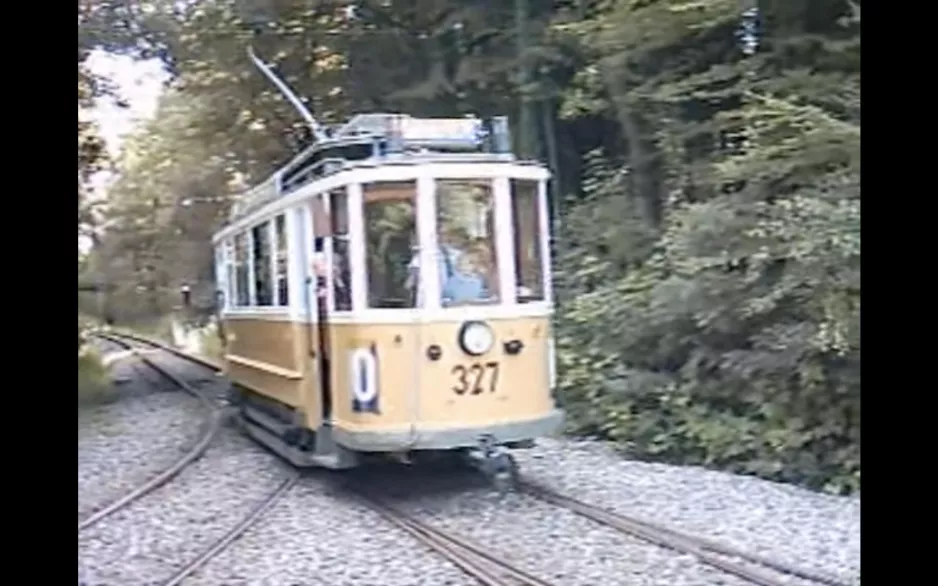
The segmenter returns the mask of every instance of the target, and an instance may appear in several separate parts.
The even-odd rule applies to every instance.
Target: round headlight
[[[494,343],[494,334],[490,327],[484,323],[480,322],[467,322],[462,327],[459,336],[459,341],[460,345],[465,352],[471,355],[477,356],[488,352],[492,347]]]

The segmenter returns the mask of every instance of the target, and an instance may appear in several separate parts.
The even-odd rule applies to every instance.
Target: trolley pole
[[[516,42],[517,57],[519,61],[518,82],[520,99],[518,153],[521,159],[530,159],[536,157],[535,137],[536,123],[534,108],[530,87],[532,80],[531,69],[527,55],[530,34],[529,25],[529,7],[528,0],[515,0]]]

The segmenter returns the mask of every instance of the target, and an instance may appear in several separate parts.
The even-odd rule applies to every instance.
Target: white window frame
[[[293,306],[293,296],[291,290],[292,275],[291,274],[291,244],[289,220],[289,210],[272,217],[270,221],[271,227],[272,261],[272,272],[274,291],[273,307],[284,308]],[[288,297],[286,305],[281,304],[279,299],[278,260],[280,243],[280,239],[277,233],[277,222],[279,218],[283,218],[284,222],[284,229],[283,233],[284,245],[284,249],[286,257],[284,262],[285,270],[286,288]]]
[[[234,299],[231,307],[239,309],[250,307],[251,299],[250,294],[252,278],[251,275],[251,242],[249,230],[243,232],[234,234],[231,238],[232,246],[232,259],[235,266],[234,283],[233,287]],[[247,304],[242,305],[239,301],[241,291],[238,282],[238,274],[237,263],[238,251],[237,242],[240,236],[245,244],[246,253],[245,258],[245,268],[247,272]]]
[[[350,314],[367,309],[368,299],[367,289],[368,281],[365,247],[366,234],[364,228],[364,201],[362,183],[349,183],[345,188],[345,199],[347,224],[348,259],[349,265],[351,293],[351,311],[345,310],[341,314]],[[330,297],[334,306],[334,299],[330,287]],[[332,239],[330,237],[330,252]]]
[[[439,310],[441,306],[441,299],[442,293],[440,285],[439,264],[440,256],[437,220],[437,191],[436,179],[428,174],[423,174],[417,177],[415,209],[417,218],[419,278],[418,288],[422,288],[418,296],[422,301],[422,305],[416,310]]]
[[[543,292],[544,302],[552,306],[553,302],[552,273],[552,263],[550,243],[551,225],[549,218],[547,202],[548,192],[547,179],[542,179],[538,181],[537,193],[539,216],[539,233],[541,253],[543,288]]]
[[[312,267],[312,263],[315,253],[314,241],[317,236],[316,234],[312,203],[316,197],[303,200],[297,211],[297,217],[303,230],[300,236],[302,240],[301,246],[305,257],[301,261],[300,274],[303,276],[298,288],[303,296],[303,308],[306,313],[303,319],[313,324],[318,322],[319,304],[317,293],[317,279]]]
[[[325,220],[328,225],[328,236],[322,236],[323,246],[323,253],[325,258],[326,268],[325,282],[326,292],[325,298],[326,302],[327,314],[332,315],[335,311],[334,280],[334,256],[332,226],[331,191],[327,191],[319,194],[315,197],[321,202],[321,209],[323,209],[326,217]]]
[[[254,260],[254,242],[253,229],[258,224],[254,224],[246,230],[247,252],[248,278],[248,303],[246,307],[253,308],[257,307],[256,298],[256,278]]]
[[[311,202],[335,189],[347,188],[349,210],[350,256],[349,260],[353,290],[352,311],[329,315],[337,323],[375,322],[401,324],[427,320],[463,321],[469,312],[475,319],[493,319],[526,316],[547,316],[553,312],[552,263],[549,239],[551,225],[547,213],[547,170],[539,166],[514,163],[433,163],[428,164],[353,168],[312,183],[265,205],[256,212],[237,220],[213,236],[213,241],[218,242],[242,232],[247,240],[249,289],[255,289],[251,229],[258,219],[293,210],[294,233],[288,238],[298,254],[289,261],[297,278],[291,284],[291,305],[303,320],[307,304],[313,321],[318,319],[315,279],[309,279],[315,234]],[[540,231],[544,285],[544,301],[510,305],[503,302],[491,306],[439,308],[439,278],[427,278],[427,302],[419,309],[367,309],[367,275],[364,250],[363,198],[359,196],[363,185],[376,182],[416,181],[418,186],[416,218],[421,247],[419,259],[426,271],[436,273],[437,260],[428,244],[436,244],[435,179],[508,179],[539,181]],[[285,313],[282,308],[261,308],[274,311],[257,311],[245,306],[243,314]],[[516,293],[513,273],[510,285],[506,290],[500,267],[500,280],[504,292]],[[236,256],[232,239],[232,260]],[[307,295],[302,295],[303,287],[307,287]]]
[[[514,223],[511,188],[511,179],[506,176],[492,179],[495,218],[496,242],[496,259],[498,266],[500,292],[498,305],[517,305],[516,261],[513,231]]]
[[[277,275],[277,238],[275,224],[276,215],[267,221],[268,241],[269,254],[268,252],[269,264],[268,270],[270,281],[270,307],[280,307],[279,302]]]
[[[289,313],[293,321],[305,319],[306,301],[304,296],[305,276],[304,264],[306,257],[303,236],[305,232],[302,215],[302,207],[295,207],[284,211],[286,228],[285,233],[287,241],[287,266]]]
[[[433,253],[433,248],[424,243],[431,241],[435,247],[436,238],[433,217],[427,218],[428,214],[435,214],[435,207],[425,203],[432,200],[435,188],[432,178],[425,176],[390,180],[378,179],[374,181],[350,183],[347,188],[348,222],[350,267],[353,290],[352,312],[341,312],[358,320],[363,316],[399,315],[403,311],[414,311],[431,307],[425,304],[422,308],[369,308],[369,276],[366,255],[366,242],[367,238],[364,215],[364,186],[373,183],[406,183],[415,185],[415,196],[413,200],[419,248],[418,257],[421,273],[419,286],[428,287],[424,291],[425,298],[435,299],[435,307],[439,309],[439,287],[436,264],[437,258]],[[433,289],[437,291],[436,296],[431,298]]]

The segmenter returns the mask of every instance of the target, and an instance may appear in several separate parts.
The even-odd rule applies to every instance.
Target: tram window
[[[540,231],[540,208],[538,198],[538,183],[534,181],[511,180],[515,258],[515,272],[518,302],[523,303],[543,300],[543,270]]]
[[[249,265],[250,259],[247,238],[246,234],[242,233],[235,236],[235,269],[236,275],[235,284],[236,294],[234,298],[236,301],[235,305],[241,307],[250,306],[250,300]]]
[[[331,235],[331,223],[323,201],[319,195],[312,200],[310,206],[313,222],[315,237],[318,238],[326,237]]]
[[[286,215],[278,215],[275,220],[276,257],[275,261],[276,273],[277,297],[277,304],[281,306],[289,306],[288,267],[288,244],[286,232]]]
[[[346,193],[344,189],[330,192],[330,227],[333,243],[333,289],[336,311],[348,311],[352,310],[351,281],[349,258],[348,211]]]
[[[385,182],[364,185],[364,216],[366,235],[365,250],[368,279],[368,307],[373,308],[412,308],[417,300],[417,281],[409,278],[416,230],[416,182]]]
[[[224,264],[225,268],[226,288],[224,292],[224,303],[226,308],[232,307],[237,305],[237,279],[236,266],[233,245],[231,241],[226,241],[223,246]]]
[[[437,180],[437,226],[441,263],[440,267],[442,302],[443,307],[455,307],[467,305],[494,304],[499,302],[498,271],[494,217],[494,200],[492,182],[488,180],[462,180]]]
[[[265,223],[252,228],[253,252],[252,256],[254,269],[255,289],[255,305],[260,306],[272,306],[271,255],[269,224]]]

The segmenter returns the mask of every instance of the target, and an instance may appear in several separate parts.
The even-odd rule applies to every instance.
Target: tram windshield
[[[498,259],[494,223],[495,210],[493,189],[491,180],[457,180],[439,179],[436,184],[437,202],[437,229],[439,249],[441,292],[441,304],[445,307],[497,304],[499,299]]]
[[[427,234],[426,228],[418,230],[417,209],[419,205],[416,181],[363,183],[364,254],[367,283],[367,309],[403,309],[436,306],[425,299],[428,289],[435,289],[439,293],[438,304],[444,308],[497,305],[506,300],[502,289],[500,265],[508,262],[507,272],[515,277],[505,286],[514,286],[516,303],[526,303],[544,300],[540,212],[537,181],[510,181],[510,203],[504,210],[510,225],[504,227],[513,233],[514,256],[499,251],[496,226],[495,181],[491,179],[439,179],[435,180],[436,211],[432,226],[426,227],[436,232],[436,248],[428,255],[421,255],[421,247],[425,245],[417,234]],[[425,281],[427,271],[421,271],[421,259],[435,261],[439,287],[428,287]]]
[[[418,302],[416,282],[412,274],[411,266],[416,245],[416,182],[388,182],[363,185],[364,205],[364,219],[366,234],[365,251],[368,279],[368,308],[415,308]]]

